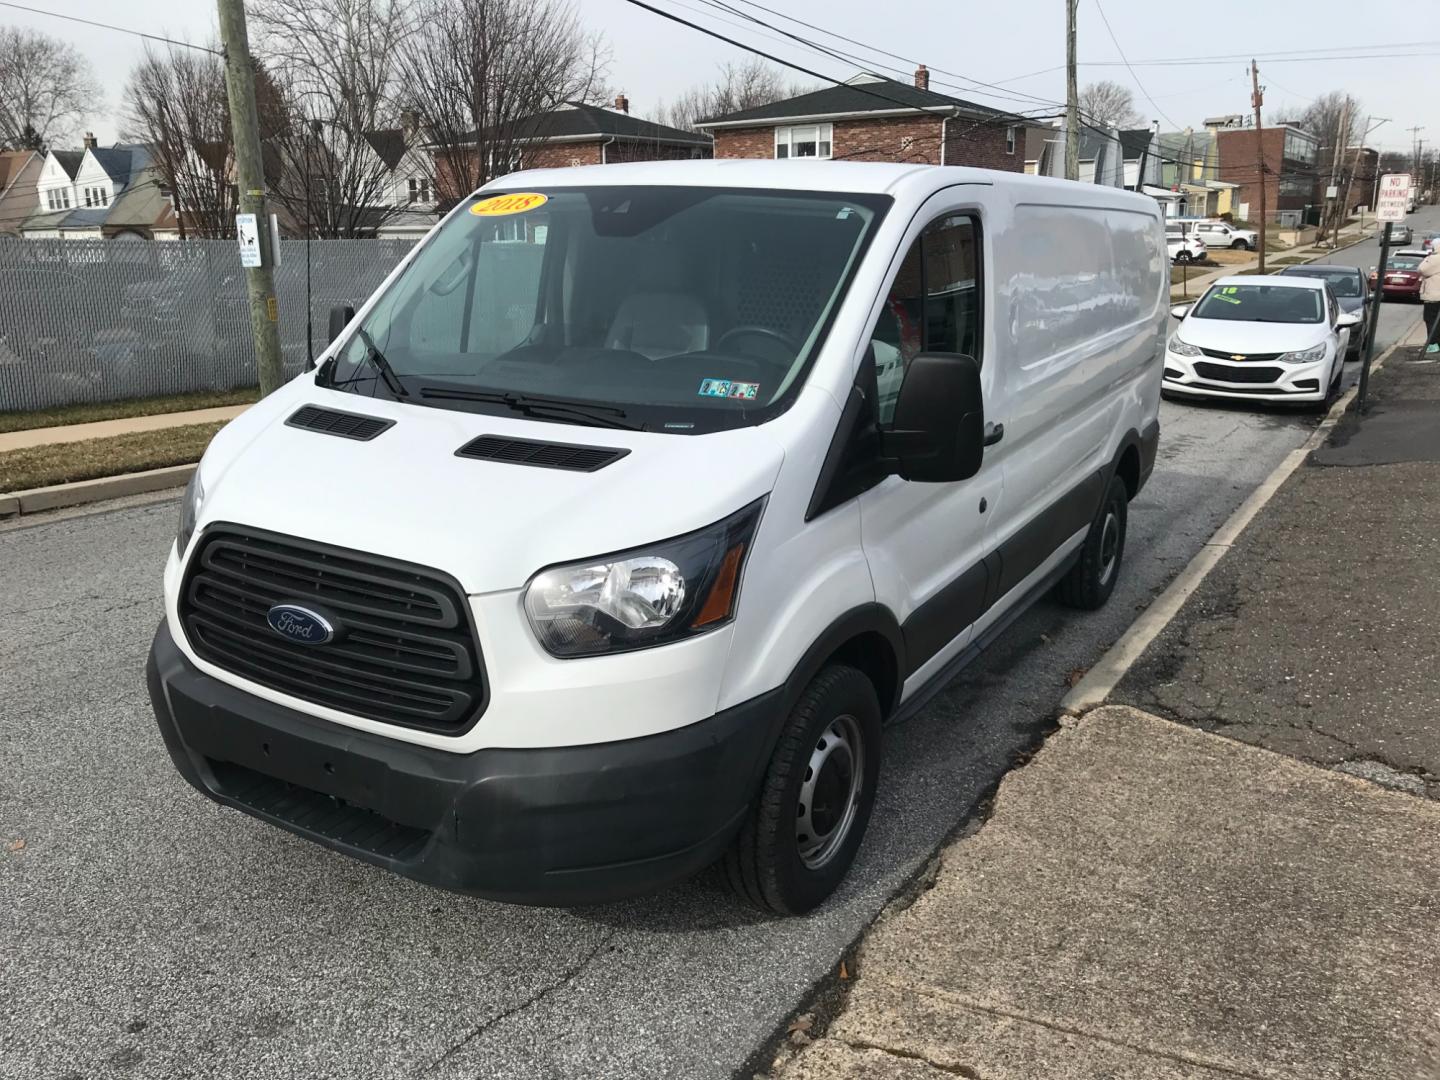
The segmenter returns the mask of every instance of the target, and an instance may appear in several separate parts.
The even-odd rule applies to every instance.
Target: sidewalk
[[[1267,252],[1267,259],[1271,261],[1280,258],[1302,256],[1308,262],[1322,262],[1331,255],[1372,237],[1375,232],[1372,221],[1363,231],[1358,223],[1341,228],[1338,232],[1338,247],[1319,249],[1310,244],[1283,251]],[[1213,270],[1203,271],[1190,277],[1184,286],[1185,295],[1176,295],[1183,286],[1172,283],[1171,296],[1172,303],[1197,299],[1211,283],[1223,277],[1257,269],[1259,264],[1258,255],[1244,262],[1223,266]]]
[[[0,452],[114,436],[232,419],[249,407],[240,405],[101,421],[44,428],[37,428],[0,434]]]
[[[781,1053],[770,1075],[787,1080],[974,1080],[1216,1080],[1238,1077],[1296,1080],[1440,1080],[1440,726],[1435,673],[1440,644],[1440,363],[1416,363],[1414,349],[1396,353],[1372,382],[1370,410],[1346,417],[1310,461],[1291,476],[1122,681],[1111,704],[1064,723],[1031,762],[1002,782],[989,821],[943,852],[933,883],[910,907],[883,916],[861,944],[833,1019],[821,1018],[815,1043]]]

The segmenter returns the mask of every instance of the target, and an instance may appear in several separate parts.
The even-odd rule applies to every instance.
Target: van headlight
[[[524,607],[541,646],[556,657],[573,658],[651,647],[716,629],[733,619],[743,568],[764,504],[763,498],[712,526],[684,536],[624,552],[547,568],[533,578],[524,592]]]
[[[204,500],[204,491],[198,466],[186,488],[180,505],[180,517],[176,540],[177,552],[183,559],[196,527],[200,510]]]
[[[1187,357],[1197,357],[1203,355],[1202,350],[1195,346],[1181,340],[1177,335],[1173,335],[1167,344],[1168,350],[1178,356]]]
[[[1324,359],[1327,351],[1326,345],[1323,343],[1306,350],[1282,354],[1279,358],[1281,363],[1302,364],[1317,362]]]

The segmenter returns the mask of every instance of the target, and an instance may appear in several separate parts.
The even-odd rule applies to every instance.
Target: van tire
[[[873,805],[879,777],[881,738],[881,712],[873,683],[860,670],[840,664],[824,667],[806,687],[787,718],[765,772],[759,795],[721,864],[729,890],[757,908],[780,915],[800,915],[823,903],[845,877],[863,838]],[[814,777],[811,763],[824,747],[830,752],[822,761],[821,774],[830,784],[845,784],[850,795],[841,798],[854,812],[842,811],[829,833],[835,836],[834,846],[809,852],[818,865],[808,865],[802,851],[797,822],[804,817],[802,795],[810,798],[809,808],[819,809],[818,791],[803,789]],[[854,762],[853,747],[840,754],[834,748],[847,746],[857,741],[860,761],[858,792],[844,764]],[[825,739],[828,731],[840,730],[840,741]]]
[[[1119,475],[1113,475],[1110,480],[1105,496],[1083,543],[1079,560],[1059,583],[1058,598],[1068,606],[1084,610],[1097,610],[1107,601],[1121,573],[1128,515],[1129,490]]]

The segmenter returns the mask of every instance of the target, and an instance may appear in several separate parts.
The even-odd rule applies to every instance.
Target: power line
[[[115,25],[57,12],[34,8],[6,0],[0,0],[0,6],[51,17],[99,28],[132,35],[137,37],[183,47],[223,57],[222,51],[191,43]]]
[[[1094,0],[1096,8],[1111,40],[1135,83],[1137,87],[1155,110],[1172,128],[1178,129],[1180,126],[1162,111],[1138,77],[1121,47],[1099,0]]]

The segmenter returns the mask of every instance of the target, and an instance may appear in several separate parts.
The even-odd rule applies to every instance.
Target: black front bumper
[[[493,749],[460,755],[343,727],[268,702],[199,671],[177,647],[163,621],[153,642],[147,670],[150,695],[164,742],[182,776],[209,797],[346,854],[429,884],[511,902],[560,905],[597,903],[654,891],[710,865],[723,851],[755,796],[783,716],[780,690],[775,691],[676,731],[619,742],[565,748]]]

